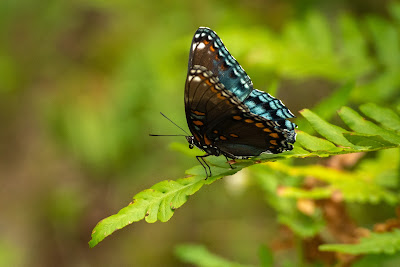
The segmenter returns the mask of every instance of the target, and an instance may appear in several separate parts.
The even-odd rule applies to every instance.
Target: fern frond
[[[330,168],[318,165],[314,166],[294,167],[290,167],[281,163],[265,163],[272,169],[294,176],[311,176],[327,183],[328,187],[315,188],[311,190],[305,190],[293,187],[288,187],[281,191],[281,196],[300,198],[313,198],[317,199],[322,198],[326,198],[331,195],[336,191],[341,192],[345,201],[354,202],[366,203],[364,202],[376,203],[383,201],[391,205],[398,203],[399,199],[397,194],[392,192],[377,184],[376,179],[373,175],[363,172],[352,172]]]
[[[400,251],[400,230],[396,228],[393,232],[377,233],[371,233],[370,236],[362,238],[358,244],[325,244],[318,247],[322,251],[334,251],[349,254],[356,254],[354,255],[363,254],[382,254],[380,253],[389,254],[393,254]]]
[[[344,106],[339,112],[340,116],[349,127],[356,131],[349,131],[324,120],[310,110],[303,110],[301,113],[314,129],[318,133],[326,139],[310,135],[298,130],[298,140],[293,150],[279,154],[272,154],[262,155],[249,160],[236,160],[235,169],[229,169],[223,157],[211,157],[206,160],[212,169],[213,176],[204,181],[204,169],[200,166],[196,166],[186,172],[191,177],[170,181],[164,181],[157,184],[152,187],[137,194],[132,203],[115,214],[99,222],[92,233],[92,239],[88,244],[93,247],[113,232],[132,223],[143,219],[151,223],[159,220],[163,222],[168,221],[173,215],[175,210],[184,204],[190,196],[200,189],[205,184],[210,184],[224,176],[231,175],[246,167],[256,164],[280,159],[314,157],[326,157],[339,154],[374,151],[391,148],[400,147],[400,136],[397,131],[388,129],[386,127],[397,129],[397,125],[394,121],[389,124],[386,120],[383,126],[366,120],[353,110]],[[298,167],[292,168],[286,166],[284,171],[300,175],[310,171],[312,175],[316,175],[331,184],[332,188],[327,190],[339,189],[350,200],[376,202],[381,200],[391,203],[397,202],[398,198],[391,193],[374,184],[370,184],[363,177],[354,179],[351,175],[333,170],[327,171],[318,167],[314,167],[307,170]],[[362,109],[367,115],[371,113],[374,120],[379,120],[387,114],[395,118],[392,114],[398,115],[381,107],[378,114],[373,112],[377,105],[364,105]],[[359,188],[359,192],[354,192],[353,188]],[[279,169],[279,164],[274,166]],[[371,197],[366,198],[367,194]]]

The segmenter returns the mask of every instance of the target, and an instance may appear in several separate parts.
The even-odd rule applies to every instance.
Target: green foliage
[[[378,254],[382,253],[389,254],[393,254],[400,251],[400,229],[396,229],[391,232],[379,233],[371,233],[370,236],[362,238],[358,244],[329,244],[321,245],[320,248],[323,251],[334,251],[349,254],[356,254],[354,255],[363,254]]]
[[[196,266],[207,267],[220,267],[224,266],[231,267],[249,267],[254,265],[241,264],[236,262],[230,261],[226,259],[216,255],[210,252],[206,247],[201,245],[187,244],[176,246],[175,253],[179,259],[186,263],[192,264]],[[272,251],[264,245],[261,245],[259,251],[260,265],[258,266],[267,267],[274,266],[274,259]]]
[[[206,160],[212,167],[213,176],[205,181],[203,166],[197,166],[185,172],[191,177],[170,181],[164,181],[154,185],[151,189],[145,190],[135,196],[133,202],[118,213],[103,220],[94,229],[90,243],[92,247],[116,230],[120,229],[134,222],[144,219],[148,222],[154,222],[158,220],[165,222],[171,218],[175,210],[185,203],[188,197],[196,192],[205,184],[210,184],[224,176],[231,175],[248,166],[261,162],[266,162],[278,159],[298,157],[302,158],[319,156],[324,157],[331,155],[372,151],[400,147],[400,136],[395,132],[388,132],[379,126],[362,118],[353,110],[344,106],[339,113],[341,117],[350,127],[362,132],[351,132],[325,121],[308,109],[301,112],[304,117],[318,133],[327,139],[321,139],[299,131],[299,141],[293,150],[285,153],[263,155],[258,158],[247,160],[239,160],[234,169],[230,170],[222,157]],[[352,174],[319,166],[295,167],[290,168],[285,165],[274,164],[270,168],[289,173],[293,176],[299,176],[312,175],[330,184],[326,191],[310,191],[310,197],[324,197],[338,189],[348,201],[370,202],[375,203],[381,201],[385,201],[391,204],[397,203],[398,199],[397,195],[386,190],[377,183],[374,183],[374,179],[364,173]],[[312,236],[324,226],[317,212],[313,218],[300,213],[291,205],[285,205],[279,204],[278,210],[288,209],[280,213],[279,221],[290,226],[293,230],[301,236]],[[286,192],[286,196],[308,196],[305,191],[292,189],[292,191]],[[370,110],[376,106],[364,106],[363,110]],[[271,192],[277,188],[267,188]],[[354,188],[360,188],[356,192]]]
[[[333,220],[326,217],[325,203],[342,205],[352,220],[342,221],[344,228],[352,224],[369,228],[393,215],[393,206],[398,205],[400,153],[398,147],[400,101],[399,97],[400,5],[394,1],[300,1],[218,1],[202,0],[201,13],[191,1],[99,1],[4,0],[0,4],[0,59],[0,148],[2,186],[1,203],[3,230],[4,241],[0,242],[0,262],[8,266],[48,265],[53,262],[66,266],[90,265],[145,266],[162,263],[166,266],[178,265],[169,252],[170,245],[184,239],[199,239],[212,247],[212,251],[224,251],[224,259],[244,259],[251,248],[241,241],[271,244],[271,250],[260,248],[260,263],[265,266],[330,266],[334,264],[302,263],[308,252],[319,252],[306,241],[322,239],[333,243],[343,240],[331,232]],[[299,134],[294,150],[280,155],[267,155],[247,161],[237,161],[235,170],[229,170],[224,158],[208,158],[215,176],[205,181],[203,167],[196,166],[186,172],[188,178],[158,182],[177,175],[194,163],[199,150],[188,150],[183,137],[149,138],[147,133],[176,134],[178,130],[157,113],[164,112],[181,126],[185,127],[183,92],[189,46],[193,33],[198,26],[208,26],[216,31],[253,80],[255,87],[280,98],[298,116]],[[173,223],[148,225],[119,236],[118,242],[105,242],[92,253],[83,253],[82,236],[97,217],[116,209],[132,191],[153,187],[136,195],[134,202],[119,213],[104,220],[96,228],[90,245],[95,245],[106,236],[136,220],[167,221],[195,190],[249,166],[236,177],[227,177],[195,197],[188,212],[195,216],[180,216],[178,229]],[[364,257],[354,266],[400,266],[398,255],[376,254]],[[332,156],[360,151],[362,155],[354,165],[343,165],[337,168],[320,167],[357,155]],[[275,223],[286,225],[268,241]],[[222,238],[234,231],[238,238],[226,241]],[[199,252],[200,261],[217,256]],[[171,148],[181,153],[168,152],[166,147],[173,140]],[[218,216],[227,220],[223,224],[215,223]],[[303,113],[308,119],[302,117],[297,111],[307,107]],[[264,196],[268,208],[258,201]]]
[[[395,253],[397,254],[367,254],[365,255],[359,260],[352,265],[352,267],[374,267],[378,266],[383,267],[395,267],[399,265],[400,259],[400,253]]]
[[[383,186],[378,183],[377,176],[374,176],[375,173],[369,173],[362,171],[349,172],[321,166],[289,167],[287,165],[274,163],[276,164],[269,164],[271,169],[275,169],[293,176],[311,176],[327,183],[327,186],[321,188],[319,187],[309,190],[301,189],[294,187],[289,187],[281,191],[282,196],[298,198],[306,198],[319,199],[328,198],[333,195],[336,191],[340,192],[345,200],[349,202],[372,203],[376,204],[382,201],[392,205],[397,204],[399,200],[398,194],[392,192],[388,190]],[[357,187],[357,191],[353,189]]]
[[[264,245],[260,246],[259,250],[260,266],[263,267],[273,266],[274,259],[272,251],[269,249]]]
[[[368,103],[370,104],[365,104],[360,106],[360,110],[366,115],[371,118],[380,123],[386,128],[395,131],[400,131],[400,117],[395,112],[388,108],[382,107],[379,106],[373,103]]]
[[[149,223],[153,223],[159,220],[163,222],[167,221],[172,217],[174,210],[178,208],[186,202],[188,197],[200,189],[205,182],[203,178],[196,176],[190,176],[192,177],[175,180],[163,181],[153,186],[149,189],[143,191],[135,195],[133,201],[126,207],[122,209],[116,214],[105,219],[99,223],[100,227],[96,227],[92,234],[92,239],[89,244],[92,248],[94,246],[107,236],[111,234],[115,231],[124,227],[129,224],[145,219]]]
[[[225,42],[253,78],[255,85],[272,81],[289,80],[307,80],[317,77],[343,86],[315,107],[313,111],[326,120],[330,119],[339,107],[346,105],[348,101],[359,104],[367,102],[385,103],[395,101],[400,82],[400,76],[396,74],[399,66],[399,34],[396,24],[375,16],[367,16],[359,21],[349,14],[341,14],[333,25],[320,13],[311,11],[300,20],[291,20],[283,26],[282,32],[278,35],[265,27],[235,25],[231,27],[220,27],[218,31]],[[87,92],[88,98],[80,103],[76,103],[76,95],[62,95],[50,101],[47,116],[55,136],[81,161],[95,168],[111,169],[129,167],[131,162],[130,154],[147,154],[145,147],[151,145],[151,141],[143,139],[143,129],[152,129],[156,124],[161,129],[167,129],[167,122],[159,121],[155,124],[149,123],[160,110],[166,110],[174,114],[182,114],[183,104],[176,96],[182,93],[182,88],[176,85],[182,84],[187,58],[188,41],[192,32],[186,29],[187,36],[182,35],[173,42],[166,43],[162,41],[171,36],[163,30],[141,37],[141,42],[122,40],[118,52],[112,50],[113,44],[102,39],[96,40],[96,50],[90,52],[88,57],[100,65],[95,67],[102,69],[101,63],[109,61],[109,57],[117,58],[113,62],[114,75],[105,81],[106,87],[103,91]],[[66,88],[82,88],[82,80],[86,82],[85,87],[91,87],[97,79],[91,72],[79,80],[70,78],[76,73],[65,73]],[[9,60],[0,54],[0,68],[10,72],[18,72]],[[110,28],[107,40],[112,40],[120,33],[120,29]],[[394,20],[398,19],[398,4],[393,4],[389,9]],[[310,127],[298,120],[299,129],[311,134]],[[184,125],[184,116],[175,116],[179,125]],[[181,68],[164,68],[174,62]],[[59,12],[64,9],[60,4],[53,8]],[[115,9],[125,11],[122,6],[116,5]],[[112,99],[102,103],[99,99]],[[122,23],[137,25],[132,21]],[[153,14],[152,9],[143,11]],[[16,75],[7,75],[8,80]],[[160,42],[164,44],[160,53]],[[270,90],[266,84],[263,89]],[[133,31],[129,27],[124,31]],[[246,42],[237,42],[245,38]],[[137,34],[135,29],[131,35]],[[163,92],[158,94],[157,88]],[[139,139],[144,142],[134,142]],[[13,82],[2,79],[8,83]]]
[[[326,140],[311,136],[305,133],[299,132],[299,136],[298,140],[300,145],[306,150],[310,151],[314,154],[320,156],[345,153],[369,151],[395,147],[399,147],[400,135],[394,132],[390,132],[386,129],[362,118],[357,112],[347,107],[343,107],[339,112],[339,114],[345,123],[351,128],[353,128],[354,132],[350,132],[338,126],[330,124],[322,119],[317,115],[309,110],[303,110],[301,113],[314,129],[317,133],[326,138]],[[373,107],[365,105],[363,109],[372,112]]]
[[[250,167],[251,174],[256,180],[265,193],[265,199],[270,206],[278,213],[278,221],[283,224],[286,225],[298,235],[304,238],[313,236],[320,231],[324,226],[324,222],[320,213],[316,211],[313,215],[309,216],[302,213],[296,208],[296,202],[294,199],[286,198],[282,198],[279,187],[283,184],[287,186],[299,186],[301,181],[300,179],[292,179],[295,177],[282,175],[276,172],[271,168],[266,167],[263,163]]]
[[[340,108],[339,116],[352,131],[328,122],[339,108],[344,105],[351,99],[355,102],[371,101],[378,102],[388,101],[395,93],[394,88],[398,88],[400,81],[395,71],[398,65],[396,57],[391,57],[387,51],[398,51],[398,33],[391,24],[374,17],[370,17],[360,24],[348,15],[342,15],[338,22],[339,35],[342,41],[337,51],[333,44],[334,34],[323,17],[312,12],[302,23],[296,22],[289,23],[283,31],[282,39],[264,31],[235,29],[235,33],[248,38],[250,44],[259,46],[244,47],[253,63],[262,69],[275,71],[282,77],[293,78],[303,78],[313,76],[324,77],[333,81],[356,80],[377,71],[383,64],[386,70],[380,75],[370,75],[367,82],[363,82],[355,86],[350,83],[342,87],[311,110],[304,109],[301,113],[304,118],[298,121],[299,126],[297,141],[292,151],[276,155],[264,155],[248,161],[238,160],[234,170],[229,170],[223,159],[206,159],[212,168],[214,176],[204,181],[204,169],[199,165],[185,172],[192,177],[177,180],[160,182],[151,188],[136,195],[133,203],[116,214],[100,222],[93,232],[90,245],[94,246],[113,232],[131,223],[145,218],[147,222],[166,221],[172,216],[175,210],[186,202],[187,198],[198,190],[205,184],[209,184],[224,176],[234,174],[243,168],[259,162],[265,162],[291,158],[324,157],[341,154],[374,151],[399,147],[400,143],[399,128],[399,117],[395,111],[375,104],[365,104],[360,106],[361,112],[372,120],[366,120],[357,112],[347,107]],[[335,192],[340,192],[347,202],[372,203],[384,202],[392,205],[398,203],[398,195],[389,189],[397,186],[396,175],[386,162],[387,158],[382,156],[376,165],[370,161],[353,171],[339,171],[320,166],[293,167],[283,164],[272,164],[253,166],[252,173],[265,191],[267,202],[278,212],[278,221],[286,225],[301,237],[310,237],[321,231],[325,224],[318,209],[311,215],[302,214],[295,206],[296,199],[322,199],[331,197]],[[287,176],[300,182],[299,177],[311,175],[325,182],[326,186],[306,190],[299,188],[297,184],[278,182],[277,177]],[[372,37],[372,46],[377,52],[377,58],[371,58],[368,53],[368,45],[362,29],[364,26]],[[182,145],[174,144],[174,149],[190,154]],[[268,55],[260,56],[260,51],[270,51]],[[232,37],[226,35],[227,45]],[[319,43],[315,50],[308,49]],[[387,50],[386,43],[394,46]],[[277,193],[282,183],[285,187]],[[370,166],[375,166],[374,172]]]
[[[302,21],[291,21],[285,25],[281,35],[277,37],[274,33],[263,30],[236,29],[236,34],[247,37],[251,46],[244,48],[249,54],[248,58],[258,67],[263,68],[267,71],[276,73],[281,77],[292,79],[306,79],[310,77],[322,77],[328,80],[340,83],[347,83],[347,81],[360,81],[354,89],[348,92],[354,102],[383,102],[393,100],[400,84],[400,79],[396,71],[399,65],[398,54],[400,50],[399,33],[396,25],[375,16],[368,16],[364,19],[357,21],[350,14],[342,13],[332,27],[324,16],[315,12],[310,12]],[[390,10],[398,10],[398,4],[393,4]],[[369,51],[372,47],[377,57],[371,56]],[[398,14],[392,11],[393,18],[397,18]]]
[[[208,251],[204,246],[198,245],[186,245],[181,245],[176,248],[175,251],[178,257],[183,261],[197,266],[204,267],[220,267],[224,266],[231,267],[249,267],[253,265],[247,265],[241,264],[227,260]]]

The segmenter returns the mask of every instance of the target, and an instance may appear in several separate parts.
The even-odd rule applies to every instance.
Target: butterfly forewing
[[[200,65],[205,67],[212,72],[217,75],[221,83],[224,84],[225,88],[236,95],[241,102],[250,94],[253,89],[253,85],[251,80],[244,70],[232,55],[228,51],[221,40],[213,30],[201,26],[196,32],[193,38],[189,58],[189,69],[192,69],[196,65]]]

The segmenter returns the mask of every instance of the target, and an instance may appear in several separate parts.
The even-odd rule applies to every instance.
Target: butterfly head
[[[195,142],[196,142],[194,136],[185,136],[185,137],[189,144],[189,148],[192,149],[194,149],[192,148],[196,145]]]

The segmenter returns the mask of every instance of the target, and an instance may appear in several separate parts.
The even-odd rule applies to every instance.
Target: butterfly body
[[[185,88],[185,111],[188,125],[193,136],[186,137],[191,147],[196,146],[207,153],[203,156],[197,156],[204,169],[207,164],[203,158],[210,155],[223,155],[228,158],[246,158],[259,155],[263,153],[279,153],[290,150],[294,147],[290,144],[295,142],[295,134],[294,129],[296,125],[286,119],[295,117],[279,100],[264,92],[253,88],[252,81],[237,61],[232,57],[215,32],[208,28],[200,27],[195,33],[190,50],[188,72]],[[200,161],[200,157],[205,164]]]

